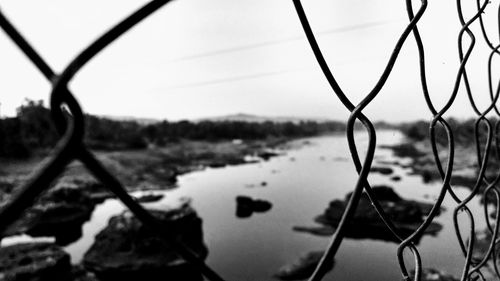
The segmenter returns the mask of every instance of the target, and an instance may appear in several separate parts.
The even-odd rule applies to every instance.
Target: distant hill
[[[237,113],[228,115],[202,118],[189,120],[188,121],[195,123],[206,121],[215,122],[250,122],[261,123],[269,121],[275,123],[282,123],[291,122],[298,125],[301,121],[310,121],[319,123],[328,122],[343,122],[341,121],[332,119],[315,117],[297,117],[277,116],[273,117],[269,116],[261,116],[243,113]],[[134,121],[141,125],[149,125],[158,123],[164,120],[149,118],[142,118],[130,116],[116,116],[100,115],[98,117],[116,121]],[[400,126],[396,124],[388,123],[384,121],[375,121],[374,126],[378,129],[398,129]],[[355,129],[361,129],[362,125],[356,122]]]
[[[295,123],[299,123],[302,121],[309,121],[322,122],[335,121],[332,119],[324,118],[302,117],[293,117],[281,116],[275,117],[265,116],[261,116],[243,113],[236,113],[238,114],[233,114],[221,116],[209,117],[188,120],[194,122],[210,121],[213,122],[234,121],[251,122],[261,123],[269,121],[272,122],[281,123],[290,122]],[[96,117],[98,117],[107,119],[115,121],[134,121],[142,125],[148,125],[158,123],[164,120],[159,119],[149,118],[144,118],[129,116],[120,116],[104,115],[100,115]]]
[[[253,122],[260,123],[267,122],[267,121],[279,123],[291,122],[294,123],[299,123],[302,121],[310,121],[321,122],[334,121],[331,119],[324,118],[302,117],[285,117],[287,116],[279,117],[260,116],[249,114],[242,113],[233,114],[229,115],[213,117],[204,118],[193,120],[193,122],[212,121],[212,122],[233,121]]]
[[[157,123],[161,121],[163,121],[162,120],[151,118],[144,118],[129,116],[121,116],[103,115],[99,115],[96,117],[103,118],[115,121],[134,121],[141,125],[148,125]]]

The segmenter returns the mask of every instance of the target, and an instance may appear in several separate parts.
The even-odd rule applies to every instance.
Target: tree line
[[[481,143],[486,142],[487,128],[484,122],[476,123],[476,119],[458,120],[454,118],[447,118],[446,121],[449,125],[453,134],[453,139],[456,144],[464,146],[475,145],[475,131],[478,130],[479,137]],[[422,121],[418,121],[402,124],[399,126],[402,132],[411,140],[420,141],[425,140],[429,140],[430,136],[430,122]],[[447,132],[444,127],[438,122],[435,128],[435,134],[437,143],[445,146],[448,142]],[[497,119],[489,119],[493,130],[495,130]]]
[[[341,131],[345,131],[345,123],[337,121],[314,122],[316,121],[284,122],[208,121],[197,122],[185,121],[172,122],[164,121],[145,125],[134,121],[119,121],[90,115],[86,115],[85,143],[92,149],[103,150],[142,149],[150,145],[163,146],[170,142],[177,142],[183,140],[199,140],[214,141],[238,139],[245,140],[254,140],[270,138],[289,138],[306,137]],[[50,110],[44,106],[42,101],[28,100],[17,109],[16,117],[0,119],[0,157],[22,158],[28,157],[34,153],[52,148],[60,138],[51,118]]]

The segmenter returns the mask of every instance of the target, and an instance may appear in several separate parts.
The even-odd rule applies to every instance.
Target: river
[[[325,248],[330,238],[292,231],[293,226],[312,226],[314,217],[322,213],[333,199],[342,198],[353,189],[357,177],[350,156],[345,135],[333,135],[297,140],[281,155],[264,162],[219,168],[210,168],[180,176],[177,188],[163,192],[166,196],[161,200],[148,205],[157,208],[171,205],[182,198],[190,198],[193,206],[203,220],[204,239],[209,251],[207,263],[227,280],[249,281],[276,280],[272,277],[282,265],[291,263],[304,253]],[[396,255],[397,244],[378,240],[361,240],[345,239],[337,255],[334,268],[324,280],[360,281],[365,280],[401,280]],[[459,276],[464,259],[459,249],[452,223],[452,211],[455,205],[448,196],[444,203],[446,210],[435,220],[444,226],[436,237],[424,236],[419,245],[424,267],[438,268]],[[409,175],[409,169],[393,166],[394,173],[390,175],[373,174],[368,178],[372,184],[385,184],[391,186],[404,198],[432,202],[441,187],[438,183],[424,184],[420,176]],[[123,211],[124,206],[116,199],[109,199],[96,207],[91,219],[83,227],[83,238],[65,248],[71,254],[73,263],[80,262],[85,252],[93,242],[94,236],[105,227],[110,217]],[[236,218],[236,199],[239,194],[266,200],[272,203],[272,209],[264,213],[254,213],[250,218]],[[394,144],[402,142],[402,135],[396,131],[380,131],[377,135],[377,145]],[[381,161],[395,161],[406,162],[410,159],[395,158],[391,150],[377,148],[374,165]],[[360,149],[367,144],[367,135],[358,132],[356,139]],[[481,207],[477,199],[469,204],[474,212],[480,215]],[[468,189],[458,188],[457,192],[463,197],[469,193]],[[411,254],[407,253],[406,258],[409,267],[413,267]],[[397,183],[389,179],[396,174],[403,179]],[[477,230],[484,230],[484,223],[476,222]]]

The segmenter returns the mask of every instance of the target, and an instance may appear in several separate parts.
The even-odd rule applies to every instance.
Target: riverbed
[[[323,213],[332,199],[343,199],[353,188],[357,178],[344,135],[332,135],[298,140],[291,143],[289,148],[281,151],[281,155],[258,163],[206,169],[179,176],[176,189],[157,192],[165,194],[163,199],[145,206],[156,208],[167,208],[181,201],[189,200],[203,221],[204,240],[209,252],[207,263],[227,280],[249,281],[262,280],[277,280],[272,277],[281,266],[293,262],[301,255],[311,251],[324,249],[330,238],[292,231],[293,226],[315,226],[314,217]],[[337,255],[334,268],[324,280],[360,281],[365,280],[401,280],[396,254],[397,244],[378,240],[345,239]],[[444,203],[445,211],[435,220],[444,226],[437,236],[424,236],[418,246],[425,267],[434,267],[458,276],[463,265],[464,258],[459,248],[452,222],[452,212],[455,205],[448,196]],[[373,174],[368,178],[373,185],[384,184],[390,186],[404,198],[433,202],[441,188],[438,183],[425,184],[419,175],[409,175],[410,170],[397,165],[390,165],[394,172],[389,175]],[[122,212],[125,207],[116,199],[109,199],[96,207],[90,220],[83,225],[83,237],[65,248],[71,255],[73,263],[79,263],[87,250],[92,244],[95,235],[106,226],[110,217]],[[236,213],[236,198],[239,194],[272,202],[272,208],[268,212],[256,213],[246,218],[237,218]],[[408,163],[409,159],[396,158],[391,150],[378,148],[373,165],[390,167],[385,162]],[[377,135],[377,145],[390,145],[400,143],[404,138],[398,131],[380,131]],[[475,198],[469,205],[477,217],[481,218],[482,207]],[[362,151],[367,142],[367,135],[358,132],[356,140]],[[464,188],[459,188],[455,191],[463,198],[470,192]],[[477,230],[484,230],[484,222],[477,220],[476,225]],[[412,256],[407,253],[407,264],[412,267]],[[397,182],[390,180],[394,176],[400,176],[401,180]]]

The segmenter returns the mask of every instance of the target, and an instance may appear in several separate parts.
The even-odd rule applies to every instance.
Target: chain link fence
[[[324,278],[344,238],[348,222],[352,219],[364,191],[382,220],[395,238],[400,241],[397,251],[397,256],[403,280],[422,280],[422,263],[416,241],[435,219],[446,196],[450,196],[456,202],[453,217],[456,235],[464,257],[461,280],[486,280],[481,271],[485,266],[493,266],[498,278],[500,274],[497,263],[498,225],[500,218],[498,214],[493,222],[488,216],[488,202],[484,203],[486,223],[491,236],[487,251],[482,258],[472,257],[475,238],[474,224],[475,218],[467,204],[475,197],[494,198],[497,211],[500,204],[500,194],[499,190],[500,172],[495,175],[486,175],[490,157],[500,158],[500,119],[487,116],[500,117],[497,101],[500,94],[500,84],[495,88],[493,84],[492,58],[499,53],[500,45],[494,45],[488,34],[482,15],[491,4],[487,1],[476,0],[476,10],[470,19],[464,19],[461,0],[456,2],[461,29],[458,35],[459,65],[454,85],[444,106],[438,109],[433,102],[427,83],[424,45],[418,29],[418,24],[425,12],[428,4],[426,0],[417,1],[420,5],[415,13],[412,0],[405,0],[409,23],[402,32],[383,71],[375,85],[358,104],[354,104],[336,80],[321,51],[300,0],[292,0],[311,48],[324,75],[338,99],[351,113],[347,123],[347,137],[352,159],[359,176],[340,222],[323,257],[309,280],[318,281]],[[362,111],[377,97],[390,75],[403,47],[409,40],[414,40],[418,48],[420,79],[423,95],[432,118],[429,124],[429,134],[436,167],[441,177],[441,186],[438,198],[422,223],[411,235],[404,238],[384,210],[372,189],[368,179],[376,148],[376,130],[370,120]],[[137,218],[174,246],[177,253],[190,263],[196,265],[207,280],[225,280],[209,266],[194,251],[177,239],[172,230],[160,222],[127,193],[119,180],[102,165],[83,143],[84,129],[84,115],[75,97],[68,88],[68,84],[83,66],[118,37],[168,3],[170,0],[153,0],[110,29],[75,57],[61,73],[55,72],[0,11],[0,26],[10,38],[52,85],[50,97],[51,114],[61,136],[60,140],[44,166],[16,193],[0,212],[0,234],[21,216],[64,170],[71,161],[78,160],[100,181],[115,194]],[[450,182],[454,166],[455,140],[449,122],[443,117],[454,103],[458,94],[460,85],[464,85],[471,106],[475,113],[475,131],[476,151],[479,169],[477,178],[470,194],[465,198],[459,198]],[[477,39],[469,26],[479,21],[482,38],[491,50],[488,62],[489,98],[492,102],[482,112],[477,106],[470,87],[467,64]],[[355,141],[354,126],[356,121],[361,121],[369,136],[365,157],[361,158]],[[458,217],[463,211],[468,215],[470,230],[468,240],[459,232],[463,223]],[[414,257],[414,275],[410,273],[402,255],[405,250],[410,250]],[[447,142],[445,147],[437,145],[436,133],[439,127],[446,131]],[[448,151],[446,160],[439,157],[442,149]],[[486,143],[480,144],[482,138],[486,139]],[[480,130],[481,125],[487,130]]]

